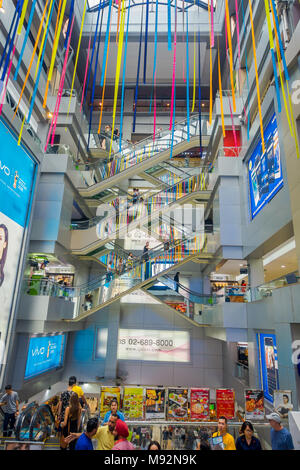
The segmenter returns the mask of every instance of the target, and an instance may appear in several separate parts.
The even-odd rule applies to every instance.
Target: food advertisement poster
[[[291,390],[274,390],[273,395],[274,393],[274,411],[278,413],[281,417],[281,418],[286,419],[288,418],[288,412],[293,410],[292,398],[292,394]]]
[[[233,419],[235,415],[235,397],[234,390],[232,389],[217,389],[216,392],[217,417],[224,416],[228,419]]]
[[[188,420],[188,389],[168,389],[168,419],[173,420]]]
[[[106,411],[110,411],[110,403],[112,399],[117,399],[118,403],[118,409],[120,406],[120,387],[102,387],[101,390],[101,396],[100,413],[101,417],[105,417],[103,416],[108,412]]]
[[[190,402],[191,416],[191,420],[209,420],[209,402],[210,396],[209,389],[191,389]]]
[[[264,395],[262,390],[251,390],[247,389],[245,392],[245,420],[263,420],[265,416],[264,401]]]
[[[147,388],[146,390],[145,419],[165,419],[165,397],[166,397],[164,389],[151,389]]]
[[[123,406],[123,412],[126,419],[130,419],[134,420],[143,418],[143,403],[144,389],[140,388],[124,387]]]

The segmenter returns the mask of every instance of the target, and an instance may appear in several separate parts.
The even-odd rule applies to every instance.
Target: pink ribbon
[[[86,66],[84,81],[83,88],[82,97],[81,101],[80,112],[81,112],[83,104],[84,97],[85,91],[86,82],[87,78],[88,67],[90,51],[91,41],[91,37],[90,35],[89,41],[87,57]]]

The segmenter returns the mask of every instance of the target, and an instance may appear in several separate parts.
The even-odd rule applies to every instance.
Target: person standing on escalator
[[[175,289],[175,290],[178,294],[179,286],[179,277],[180,273],[178,271],[174,277]]]
[[[141,259],[145,264],[145,280],[148,279],[150,274],[149,273],[150,268],[149,257],[149,242],[147,241],[143,249],[143,253]]]
[[[64,438],[68,437],[72,433],[79,433],[82,410],[77,393],[72,392],[70,399],[69,405],[65,411],[64,421],[61,423],[62,431]],[[75,450],[76,440],[69,443],[69,450]],[[64,450],[61,446],[61,450]]]

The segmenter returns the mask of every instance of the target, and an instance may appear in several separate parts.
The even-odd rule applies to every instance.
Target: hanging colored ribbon
[[[21,51],[18,62],[16,68],[14,76],[14,80],[18,80],[17,79],[23,56],[27,41],[29,35],[34,14],[37,0],[33,0],[32,6],[30,14],[26,31]]]
[[[82,110],[83,102],[84,98],[86,82],[88,69],[89,62],[89,58],[91,45],[91,37],[90,35],[88,47],[87,58],[85,72],[83,87],[81,102],[80,109],[80,113]]]
[[[148,36],[148,29],[149,11],[149,0],[147,0],[146,7],[146,16],[145,33],[145,37],[144,56],[144,68],[143,83],[146,84],[146,78],[147,60],[147,54]]]
[[[97,73],[100,46],[101,38],[103,16],[103,13],[104,9],[102,7],[102,12],[101,17],[100,26],[98,38],[98,42],[96,56],[94,74],[92,87],[92,91],[90,107],[90,118],[89,122],[88,141],[88,146],[87,146],[89,149],[91,130],[92,119],[94,103],[95,90]]]
[[[186,16],[186,98],[187,104],[186,102],[187,110],[187,141],[190,141],[190,112],[189,91],[189,51],[188,26],[188,11],[187,9]]]
[[[247,140],[249,140],[250,136],[250,92],[249,75],[247,61],[247,50],[245,46],[245,65],[246,69],[247,85],[247,93],[248,91],[247,100],[247,111],[248,109],[247,118]],[[247,30],[246,32],[245,16],[243,4],[243,2],[241,2],[242,9],[243,21],[244,35],[246,35]]]
[[[260,92],[259,85],[258,69],[257,64],[256,49],[255,40],[255,36],[253,20],[253,16],[252,9],[251,0],[248,0],[249,6],[250,17],[251,27],[252,36],[253,50],[255,69],[256,82],[257,90],[257,95],[258,105],[260,124],[261,135],[262,145],[262,151],[264,154],[265,150],[265,145],[264,134],[262,117],[261,108]]]
[[[30,121],[36,96],[37,92],[43,64],[44,56],[46,48],[48,36],[51,23],[52,16],[54,8],[55,2],[56,1],[52,0],[49,7],[47,19],[45,27],[45,32],[42,43],[41,47],[40,52],[42,51],[41,58],[40,56],[40,61],[36,64],[40,66],[36,69],[35,80],[35,85],[31,99],[29,111],[27,119],[27,123],[28,122]]]
[[[214,0],[211,0],[211,7],[210,5],[211,13],[211,47],[214,47],[214,6],[213,4]]]
[[[9,50],[8,51],[5,62],[1,78],[1,81],[0,91],[1,93],[2,89],[4,83],[4,80],[7,70],[9,66],[11,53],[14,45],[14,42],[16,35],[18,24],[20,17],[21,13],[21,9],[23,0],[22,0],[18,6],[16,22],[14,28],[12,36],[10,42]]]
[[[127,21],[126,33],[125,42],[124,56],[123,65],[122,88],[121,101],[120,124],[120,129],[119,146],[119,150],[121,153],[122,145],[123,123],[124,100],[125,86],[126,67],[127,59],[127,53],[128,37],[129,29],[130,9],[130,0],[129,0]]]
[[[105,40],[103,57],[102,64],[106,63],[107,55],[108,42],[108,38],[110,34],[111,13],[112,5],[112,0],[109,0],[109,8],[108,13],[107,26]],[[104,75],[105,71],[103,66],[102,69],[102,71],[100,83],[100,86],[103,87],[104,81]]]
[[[240,35],[239,18],[238,4],[237,0],[235,0],[235,4],[236,18],[237,38],[238,51],[239,65],[241,64],[240,57]]]
[[[49,85],[52,79],[52,78],[55,62],[60,36],[61,31],[63,22],[66,5],[67,0],[63,0],[63,2],[61,10],[60,17],[58,25],[57,34],[54,41],[50,66],[49,71],[49,72],[47,81]]]
[[[27,72],[23,85],[19,99],[18,103],[15,110],[12,121],[13,120],[14,120],[18,110],[27,82],[31,69],[38,44],[42,29],[42,28],[44,21],[49,0],[46,0],[46,2],[42,16],[42,17],[37,35],[36,40],[31,58]]]
[[[174,120],[173,118],[173,114],[175,114],[174,110],[175,102],[174,98],[175,94],[175,82],[176,62],[176,57],[177,29],[177,0],[175,0],[176,4],[175,9],[175,22],[174,43],[173,64],[172,83],[171,104],[169,131],[170,129],[171,131],[174,126],[172,125]],[[172,137],[172,143],[173,141],[173,135]]]
[[[269,4],[268,0],[264,0],[266,14],[268,30],[270,47],[271,54],[274,74],[275,86],[277,99],[278,107],[278,111],[281,112],[281,104],[279,86],[277,72],[275,56],[274,51],[274,44],[272,31],[270,13],[269,8]]]
[[[199,124],[199,133],[200,153],[200,158],[202,158],[202,151],[203,153],[202,146],[202,127],[201,104],[201,57],[200,46],[201,48],[200,39],[200,30],[198,30],[198,104]]]
[[[168,22],[168,50],[170,51],[172,50],[171,35],[171,0],[168,0],[167,10]]]
[[[233,134],[234,140],[235,148],[238,152],[237,139],[236,132],[234,123],[234,119],[232,110],[230,98],[228,92],[227,94],[228,104],[229,104],[232,127]],[[226,50],[226,62],[227,68],[229,63],[228,58],[228,52],[227,33],[227,26],[225,21],[225,32]]]
[[[17,38],[15,43],[10,62],[6,79],[6,82],[3,90],[1,102],[0,109],[0,115],[1,117],[3,107],[6,94],[7,86],[11,71],[13,60],[16,48],[17,42],[18,42],[18,38]]]
[[[10,42],[11,38],[11,34],[13,30],[15,22],[15,21],[17,18],[19,11],[21,0],[18,0],[18,1],[10,27],[6,40],[3,52],[1,57],[0,64],[0,69],[1,69],[6,56],[6,52]]]
[[[101,3],[100,1],[98,9],[96,25],[94,37],[90,64],[89,67],[88,75],[87,80],[84,97],[84,102],[86,99],[87,93],[89,85],[92,69],[94,56],[95,52],[95,48],[97,39],[99,22],[100,16],[101,7]],[[102,71],[103,73],[103,69],[102,67]],[[104,62],[103,62],[101,63],[106,63]]]
[[[102,118],[104,105],[104,101],[106,84],[106,79],[108,64],[108,56],[110,44],[110,31],[109,29],[108,44],[106,58],[105,70],[104,77],[104,83],[102,91],[101,109],[98,127],[98,134],[100,134],[101,126],[102,122]]]
[[[116,69],[115,84],[114,100],[113,107],[113,111],[112,128],[110,145],[109,156],[111,155],[115,124],[116,110],[118,97],[119,83],[121,65],[122,57],[123,43],[124,35],[125,13],[125,4],[124,0],[122,0],[122,5],[121,22],[119,38],[118,49]]]
[[[27,9],[28,4],[28,0],[24,0],[21,16],[18,29],[17,32],[18,35],[21,35],[23,25]],[[2,0],[1,2],[0,9],[2,6]]]
[[[134,112],[133,123],[133,133],[135,132],[136,122],[137,103],[138,93],[139,80],[140,68],[141,50],[142,36],[143,16],[143,7],[142,5],[141,25],[140,31],[139,46],[138,62],[137,69],[137,74],[135,92]]]
[[[212,36],[211,25],[210,4],[210,0],[208,0],[208,7],[209,27],[210,34],[209,38],[210,56],[210,92],[209,111],[209,125],[213,124],[212,123],[212,108],[213,102],[212,83]]]
[[[193,95],[192,108],[192,112],[194,112],[195,105],[196,87],[196,33],[194,30],[194,45],[193,64]]]
[[[153,134],[153,142],[155,142],[156,126],[157,107],[156,104],[156,72],[155,70],[154,81],[154,117]]]
[[[152,98],[154,90],[154,79],[156,71],[157,53],[157,39],[158,19],[158,4],[159,6],[158,0],[156,0],[156,5],[155,24],[155,30],[154,49],[154,55],[153,70],[152,87],[150,99],[149,113],[151,113],[152,102]]]
[[[67,49],[68,41],[70,33],[71,23],[73,18],[74,10],[74,6],[75,0],[71,0],[71,3],[69,15],[68,26],[66,35],[64,44],[64,48]]]
[[[230,22],[229,15],[228,0],[225,0],[225,12],[226,18],[227,32],[229,48],[230,64],[230,77],[232,92],[233,109],[235,113],[236,112],[236,108],[235,93],[234,89],[233,68],[233,59],[232,42],[231,37]],[[249,0],[250,3],[251,0]]]
[[[221,113],[222,127],[223,133],[223,137],[225,137],[226,136],[224,120],[223,98],[222,89],[222,81],[221,74],[220,59],[219,42],[219,38],[218,40],[218,69],[219,85],[220,101]]]
[[[117,26],[116,43],[118,42],[119,29],[120,23],[121,6],[121,0],[116,0],[116,2],[118,5],[118,13]]]
[[[87,4],[87,0],[85,0],[83,14],[81,24],[80,32],[78,42],[77,51],[76,56],[74,69],[71,86],[70,98],[69,100],[67,116],[69,115],[71,102],[74,85],[76,74],[78,62],[80,48],[81,46],[81,42],[83,29],[86,11]]]

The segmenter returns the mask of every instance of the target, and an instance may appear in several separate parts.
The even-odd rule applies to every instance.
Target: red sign
[[[190,401],[191,405],[191,421],[198,420],[209,420],[209,389],[191,389]]]
[[[224,416],[228,419],[233,419],[235,415],[235,399],[234,390],[230,389],[217,389],[216,392],[216,400],[217,414],[217,418],[221,417],[219,416]]]

